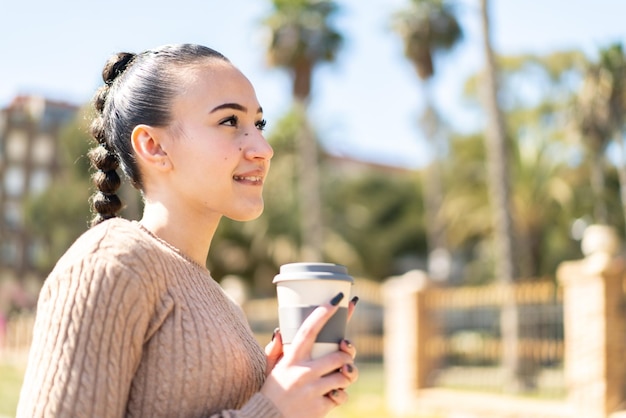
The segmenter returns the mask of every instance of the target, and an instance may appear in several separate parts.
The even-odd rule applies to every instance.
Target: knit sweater
[[[241,309],[225,294],[206,269],[188,259],[176,249],[150,233],[137,223],[121,219],[111,219],[91,229],[81,236],[59,261],[45,282],[39,297],[33,340],[17,413],[17,417],[173,417],[272,418],[281,416],[274,404],[259,392],[265,378],[266,357],[253,336]]]

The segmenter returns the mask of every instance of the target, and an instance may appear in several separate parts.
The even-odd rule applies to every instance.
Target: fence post
[[[604,418],[619,408],[623,400],[624,378],[626,370],[624,366],[624,321],[622,281],[625,269],[624,260],[618,256],[621,245],[614,230],[607,226],[591,225],[585,232],[582,243],[582,247],[585,259],[561,263],[557,271],[557,278],[563,287],[565,364],[565,376],[569,400],[573,405],[581,418]]]
[[[390,278],[383,284],[384,318],[384,359],[386,398],[389,410],[397,414],[403,414],[411,412],[419,389],[427,386],[429,376],[433,367],[427,348],[427,344],[435,326],[427,315],[425,301],[429,280],[424,272],[414,270],[400,276]]]

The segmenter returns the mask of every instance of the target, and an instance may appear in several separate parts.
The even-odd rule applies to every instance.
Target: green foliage
[[[342,36],[332,25],[331,19],[339,10],[337,3],[331,0],[273,0],[273,13],[265,19],[264,24],[269,28],[271,37],[268,49],[268,58],[272,65],[289,69],[294,69],[304,62],[334,61],[343,40]]]
[[[462,38],[462,31],[450,4],[440,0],[412,0],[408,8],[394,14],[392,18],[392,28],[403,38],[405,55],[414,66],[420,78],[425,80],[435,75],[433,56],[435,52],[452,49]]]
[[[605,71],[619,71],[624,56],[617,45],[601,51],[598,63],[592,64],[580,51],[559,51],[545,56],[527,55],[499,58],[503,69],[500,90],[506,121],[511,160],[513,215],[517,244],[516,259],[523,277],[553,275],[558,264],[564,260],[581,257],[579,243],[570,237],[570,228],[577,218],[593,219],[594,207],[600,199],[606,205],[606,222],[620,229],[624,222],[621,216],[617,173],[605,162],[594,169],[601,171],[606,178],[603,190],[594,199],[590,180],[593,176],[592,150],[605,155],[611,131],[609,106],[612,89],[607,84],[614,78]],[[446,182],[447,191],[442,212],[446,219],[449,241],[455,251],[468,255],[465,275],[475,281],[488,280],[489,267],[493,262],[488,243],[492,232],[485,187],[486,173],[480,135],[454,138],[446,165],[449,173]],[[597,144],[579,141],[596,132]],[[477,86],[479,77],[469,78],[468,85]],[[612,103],[622,103],[619,98]],[[604,91],[605,97],[597,97]],[[582,124],[592,128],[586,130]],[[621,97],[614,91],[614,97]]]
[[[359,175],[347,176],[330,175],[325,179],[326,183],[324,200],[326,209],[325,214],[329,227],[349,245],[357,257],[349,266],[352,273],[376,279],[380,279],[402,272],[398,263],[405,258],[415,259],[426,252],[425,236],[422,213],[422,203],[417,180],[404,171],[392,173],[377,170],[373,170]],[[337,257],[335,262],[346,263],[346,258]]]
[[[574,93],[579,89],[588,60],[582,52],[577,50],[567,50],[565,51],[556,51],[545,55],[527,54],[497,57],[500,80],[500,89],[504,104],[509,108],[529,107],[534,109],[539,103],[565,103],[570,101]],[[464,96],[475,103],[479,102],[482,73],[477,73],[466,80],[464,88]],[[528,98],[529,92],[534,100]]]
[[[37,253],[35,262],[41,272],[46,273],[50,271],[58,259],[78,236],[87,229],[89,214],[87,202],[88,192],[85,185],[75,182],[69,181],[64,184],[60,182],[56,182],[43,193],[30,200],[26,207],[28,226],[37,236],[40,249]]]
[[[626,58],[621,44],[614,44],[599,51],[599,60],[588,64],[585,69],[582,86],[578,95],[572,101],[571,109],[573,130],[576,134],[576,138],[584,148],[586,159],[585,163],[589,166],[591,187],[594,204],[593,217],[596,222],[608,223],[611,212],[608,207],[606,182],[607,170],[607,161],[606,156],[611,145],[617,145],[622,157],[616,166],[622,195],[622,218],[626,218],[626,161],[624,157],[624,113],[626,109],[626,84],[623,80],[626,75]]]

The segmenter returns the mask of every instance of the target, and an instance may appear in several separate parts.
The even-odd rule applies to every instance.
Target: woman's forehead
[[[182,73],[182,90],[179,98],[183,101],[200,101],[204,102],[209,106],[216,106],[223,103],[238,103],[248,108],[253,108],[255,112],[259,106],[255,91],[251,83],[240,70],[228,62],[214,59],[201,65],[195,65]]]

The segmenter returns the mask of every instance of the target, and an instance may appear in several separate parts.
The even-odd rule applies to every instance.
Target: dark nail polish
[[[344,340],[344,341],[347,347],[351,348],[352,347],[352,343],[349,340],[345,339]]]
[[[279,331],[279,328],[275,328],[275,331],[274,329],[271,339],[272,342],[274,340],[276,336]]]
[[[351,300],[353,302],[354,306],[356,306],[359,300],[359,297],[358,296],[354,296]]]
[[[353,366],[350,364],[346,364],[346,369],[348,373],[352,373],[354,370]]]
[[[333,390],[328,394],[332,397],[336,397],[339,393],[340,392],[336,389]]]
[[[330,304],[334,306],[336,306],[340,303],[344,296],[345,295],[341,292],[331,299]]]

